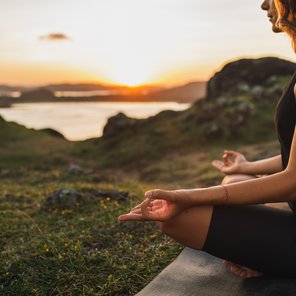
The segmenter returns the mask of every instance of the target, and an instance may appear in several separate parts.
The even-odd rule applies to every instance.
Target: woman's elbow
[[[287,167],[282,173],[284,178],[283,182],[279,183],[279,186],[286,186],[287,190],[287,197],[289,200],[290,201],[295,200],[296,202],[296,169]]]

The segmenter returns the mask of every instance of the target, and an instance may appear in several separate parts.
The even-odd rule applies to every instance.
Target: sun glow
[[[151,69],[147,66],[142,63],[138,63],[132,59],[122,58],[119,57],[117,63],[112,65],[109,70],[109,80],[113,82],[113,83],[130,86],[135,86],[151,82],[152,78],[152,74],[151,74],[153,69]]]
[[[128,71],[118,71],[118,73],[114,75],[113,83],[129,86],[131,87],[149,83],[151,81],[145,77],[145,73],[142,75],[141,76],[139,72],[135,72],[129,69],[126,70]]]

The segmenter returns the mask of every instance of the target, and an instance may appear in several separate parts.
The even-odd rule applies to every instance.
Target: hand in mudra
[[[212,166],[216,168],[225,174],[232,174],[243,173],[245,167],[248,162],[244,155],[238,152],[230,150],[225,150],[223,156],[223,161],[216,160],[212,161]]]
[[[172,201],[174,193],[175,192],[171,191],[158,190],[159,193],[161,191],[161,199],[156,199],[146,198],[142,203],[131,209],[129,213],[118,216],[118,221],[166,221],[174,217],[183,211],[185,207],[174,201]]]

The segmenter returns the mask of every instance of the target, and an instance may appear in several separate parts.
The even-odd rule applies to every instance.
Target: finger
[[[151,200],[151,205],[150,203],[151,208],[156,209],[161,208],[163,205],[163,200]]]
[[[217,160],[213,160],[211,163],[213,167],[218,168],[216,169],[221,170],[224,165],[225,164],[221,161]]]
[[[152,206],[162,206],[162,200],[151,200]]]
[[[230,159],[229,159],[227,155],[223,155],[223,159],[224,165],[225,167],[229,167],[233,165],[233,161]]]
[[[227,154],[223,154],[223,159],[224,165],[228,166],[229,165],[233,162],[230,160],[228,155]]]
[[[220,161],[216,161],[216,163],[212,163],[215,168],[216,168],[223,173],[227,174],[231,172],[232,168],[230,164],[230,167],[228,163],[228,165],[226,165],[222,162]]]
[[[138,205],[136,206],[130,210],[131,212],[135,210],[140,209],[140,207],[142,206]]]
[[[141,205],[145,202],[145,200],[139,204],[133,208],[132,207],[131,211],[139,209],[141,209]]]
[[[172,201],[175,200],[176,194],[175,195],[174,191],[170,191],[158,189],[153,189],[155,190],[152,190],[145,192],[145,197],[149,199],[155,199],[172,200]]]
[[[152,201],[147,198],[144,202],[141,203],[141,211],[143,216],[145,217],[149,217],[149,213],[148,206],[149,206],[151,202]]]
[[[143,214],[142,211],[141,205],[144,206],[146,206],[146,211],[144,215],[147,216],[151,216],[151,212],[155,212],[156,211],[162,207],[162,201],[158,200],[154,200],[150,201],[149,199],[149,204],[147,201],[146,204],[142,203],[136,207],[131,210],[128,214]]]
[[[160,206],[154,206],[148,209],[151,211],[155,211],[158,210],[162,208],[162,206],[158,205]]]
[[[224,154],[226,154],[230,156],[236,157],[242,154],[238,152],[233,150],[226,150],[225,149]]]
[[[139,208],[140,209],[136,209],[129,212],[129,214],[141,214],[141,209]]]
[[[121,215],[118,217],[118,221],[143,221],[144,219],[143,215],[141,214],[134,214],[130,213],[128,214]]]

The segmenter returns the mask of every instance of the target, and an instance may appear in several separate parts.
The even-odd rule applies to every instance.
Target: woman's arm
[[[282,171],[282,164],[281,155],[279,155],[265,159],[256,161],[248,161],[243,154],[236,151],[230,150],[225,150],[223,156],[223,161],[217,160],[212,161],[212,165],[223,173],[227,175],[236,174],[246,174],[250,175],[263,174],[273,174]]]
[[[230,184],[215,186],[207,188],[203,188],[190,190],[179,190],[175,191],[175,197],[173,196],[172,200],[179,201],[178,195],[182,195],[188,203],[190,205],[199,205],[206,204],[210,205],[221,204],[235,205],[267,203],[289,201],[296,200],[296,128],[295,128],[291,147],[289,163],[286,169],[278,173],[263,177]],[[156,196],[159,194],[152,194]]]
[[[281,154],[276,156],[265,159],[260,160],[251,162],[247,162],[244,167],[244,171],[243,173],[252,175],[259,174],[273,174],[282,171],[282,163]]]

